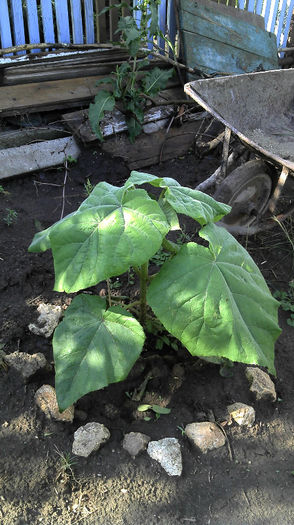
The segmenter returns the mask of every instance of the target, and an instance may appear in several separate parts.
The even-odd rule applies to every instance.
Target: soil
[[[276,345],[277,402],[257,402],[250,392],[243,365],[235,365],[232,377],[221,377],[218,366],[193,359],[183,348],[177,352],[168,346],[156,351],[156,338],[150,338],[138,363],[125,381],[83,397],[76,405],[76,416],[72,424],[49,421],[37,408],[34,399],[35,392],[43,384],[55,384],[52,370],[34,376],[27,384],[10,368],[0,367],[0,437],[1,447],[0,470],[0,522],[4,525],[138,525],[173,525],[194,523],[198,525],[289,525],[294,523],[293,493],[294,487],[294,358],[293,353],[294,329],[286,323],[286,312],[281,312],[282,333]],[[63,201],[64,168],[24,176],[1,184],[8,193],[0,195],[1,275],[0,279],[2,324],[0,338],[5,352],[42,352],[52,364],[51,340],[32,334],[27,326],[36,319],[36,308],[41,301],[66,306],[68,296],[52,291],[54,277],[51,253],[29,254],[27,249],[36,230],[47,227],[60,218]],[[71,166],[65,189],[65,214],[73,211],[85,197],[85,184],[88,178],[92,184],[105,180],[120,186],[130,174],[124,163],[108,157],[97,149],[83,149],[78,163]],[[286,289],[293,274],[293,253],[289,239],[278,224],[273,231],[247,239],[241,238],[262,271],[271,289]],[[192,421],[221,420],[227,405],[240,401],[255,407],[257,420],[252,427],[226,426],[227,445],[204,455],[191,446],[181,429]],[[183,473],[181,477],[171,477],[144,452],[134,459],[121,447],[125,432],[141,431],[155,440],[174,436],[180,440],[183,459]],[[213,172],[220,160],[213,157],[200,161],[189,155],[145,170],[151,173],[173,177],[184,185],[193,187]],[[71,454],[74,430],[91,420],[104,423],[110,431],[112,438],[98,451],[86,459]],[[149,371],[151,375],[142,403],[168,404],[172,412],[157,419],[151,413],[151,421],[144,420],[146,413],[136,411],[138,403],[130,399],[130,395],[142,384]],[[3,220],[7,215],[7,208],[17,211],[17,221],[9,226]],[[292,224],[290,219],[286,225],[292,243]],[[129,286],[127,275],[122,278],[123,290]],[[191,223],[187,224],[187,233],[193,234]]]

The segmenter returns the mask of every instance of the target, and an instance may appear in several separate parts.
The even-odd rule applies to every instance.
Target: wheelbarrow
[[[194,81],[185,85],[185,92],[225,126],[222,165],[212,177],[210,182],[215,184],[214,198],[232,206],[232,212],[223,219],[222,223],[232,234],[252,234],[269,228],[275,224],[274,217],[282,220],[294,211],[293,205],[281,215],[276,216],[276,205],[289,174],[294,175],[294,69],[285,69],[213,78]],[[258,157],[232,170],[228,176],[229,145],[232,132],[237,135],[243,144],[255,153]]]

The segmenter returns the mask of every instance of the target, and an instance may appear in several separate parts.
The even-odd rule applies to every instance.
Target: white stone
[[[95,422],[91,422],[87,424],[78,428],[74,434],[74,440],[73,444],[72,449],[73,454],[84,457],[88,457],[91,453],[97,451],[103,443],[105,443],[110,437],[110,433],[108,429],[102,424]]]
[[[150,437],[142,433],[138,432],[130,432],[125,435],[124,438],[122,446],[130,455],[134,457],[139,453],[147,448],[147,445],[151,439]]]
[[[215,423],[209,422],[197,422],[189,424],[185,427],[185,433],[188,438],[192,441],[194,445],[198,447],[203,453],[207,453],[208,450],[213,450],[225,445],[226,439],[224,434],[221,430]]]
[[[265,400],[267,399],[275,402],[277,397],[276,393],[275,386],[273,382],[267,373],[260,369],[256,367],[247,367],[245,373],[248,380],[251,384],[250,391],[255,394],[257,400]]]
[[[35,400],[40,409],[48,418],[52,418],[58,421],[72,423],[74,416],[74,409],[73,405],[68,408],[62,412],[59,411],[58,403],[57,402],[55,389],[50,385],[45,384],[38,389],[35,394]]]
[[[47,363],[45,356],[41,353],[32,354],[28,354],[24,352],[14,352],[10,354],[6,354],[4,360],[7,365],[15,370],[20,373],[24,380],[26,381],[38,371],[43,369],[46,367]]]
[[[62,315],[62,308],[57,305],[48,304],[44,303],[40,303],[37,309],[39,316],[36,324],[32,323],[28,326],[29,330],[33,333],[37,335],[41,335],[46,337],[46,338],[50,337],[58,324],[60,319]]]
[[[147,452],[151,458],[159,462],[163,469],[167,472],[169,476],[180,476],[182,473],[182,458],[180,446],[179,441],[175,438],[165,438],[158,441],[151,441],[148,445]]]
[[[247,426],[251,427],[253,424],[255,420],[255,411],[253,407],[239,402],[237,402],[227,407],[227,410],[230,416],[238,425],[243,426]]]

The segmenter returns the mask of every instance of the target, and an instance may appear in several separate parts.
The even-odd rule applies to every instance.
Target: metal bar
[[[20,45],[25,44],[24,23],[23,15],[22,4],[21,0],[11,0],[11,7],[13,22],[14,44],[16,45]],[[21,51],[16,54],[25,54],[25,51]]]
[[[159,28],[165,36],[167,19],[166,17],[167,13],[167,9],[166,0],[161,0],[159,7],[158,18],[159,16]],[[161,36],[158,40],[158,44],[160,48],[164,50],[165,48],[165,41]],[[160,51],[161,54],[164,54],[164,51]]]
[[[290,170],[287,167],[283,166],[281,173],[279,177],[277,185],[275,189],[272,197],[270,200],[269,205],[269,209],[271,213],[274,213],[278,199],[279,199],[280,195],[285,184]]]
[[[57,0],[55,3],[55,9],[57,26],[58,42],[63,43],[70,43],[69,17],[67,2]]]
[[[43,31],[44,35],[44,41],[47,42],[51,43],[55,42],[55,38],[54,27],[53,18],[52,5],[51,0],[41,0],[42,22]]]
[[[38,18],[37,5],[36,0],[27,0],[26,6],[27,10],[28,29],[29,33],[29,39],[30,43],[40,43],[40,39],[39,24]],[[33,49],[32,52],[39,52],[39,49]]]
[[[90,44],[95,42],[94,27],[94,17],[93,4],[93,0],[84,0],[85,25],[86,31],[86,43]]]
[[[83,29],[82,22],[81,9],[81,5],[80,0],[70,0],[71,14],[72,27],[73,37],[73,43],[83,43]]]
[[[12,45],[12,39],[10,23],[9,17],[9,13],[8,9],[7,0],[2,0],[2,2],[0,2],[0,38],[1,48],[11,47]],[[11,54],[7,55],[4,56],[10,56]]]
[[[167,23],[168,37],[170,40],[173,46],[175,46],[176,36],[177,31],[176,22],[176,16],[175,9],[176,7],[173,0],[168,0],[167,13]],[[172,50],[170,48],[169,53],[170,58],[174,58]]]

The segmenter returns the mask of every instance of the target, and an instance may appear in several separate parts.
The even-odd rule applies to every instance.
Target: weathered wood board
[[[59,165],[64,163],[66,157],[72,156],[73,158],[77,158],[80,152],[79,148],[73,137],[64,138],[11,148],[0,150],[0,180],[8,178],[17,175],[28,173],[42,169]]]
[[[269,33],[260,27],[260,17],[232,7],[224,6],[208,0],[203,1],[181,0],[179,12],[180,24],[186,64],[192,68],[196,68],[207,74],[238,74],[254,71],[260,69],[266,70],[273,69],[278,69],[278,62],[276,37],[273,33]]]
[[[40,141],[51,140],[64,137],[69,135],[70,133],[65,130],[52,127],[45,126],[40,128],[37,127],[33,128],[26,128],[17,130],[13,130],[5,131],[0,133],[0,150],[24,145],[26,144],[40,142]]]
[[[134,144],[131,144],[126,134],[121,134],[105,140],[102,144],[102,150],[109,153],[114,156],[122,158],[126,163],[129,169],[138,169],[160,163],[162,161],[175,158],[186,154],[194,145],[196,136],[201,124],[201,120],[191,122],[186,122],[180,127],[171,128],[167,134],[164,129],[150,135],[142,134],[137,138]]]

